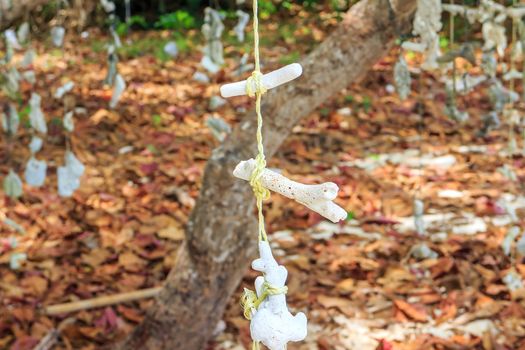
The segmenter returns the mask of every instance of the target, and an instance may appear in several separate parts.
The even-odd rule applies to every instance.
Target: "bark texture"
[[[11,1],[0,1],[0,31],[7,28],[14,23],[13,22],[22,17],[28,12],[33,10],[40,6],[45,4],[49,2],[49,0],[13,0]]]
[[[187,241],[180,249],[176,265],[170,273],[161,292],[143,322],[119,348],[129,350],[155,350],[170,349],[199,350],[205,347],[222,315],[230,296],[236,288],[256,250],[257,235],[253,206],[253,196],[249,184],[233,177],[232,172],[237,162],[253,157],[256,152],[255,130],[256,122],[254,115],[250,114],[237,127],[223,145],[214,151],[206,166],[201,194],[187,227]],[[268,157],[272,156],[297,123],[330,97],[360,78],[379,60],[388,52],[397,37],[411,28],[412,17],[416,6],[416,0],[363,0],[351,8],[340,25],[325,41],[302,62],[304,73],[302,77],[291,83],[268,93],[263,100],[265,150]]]

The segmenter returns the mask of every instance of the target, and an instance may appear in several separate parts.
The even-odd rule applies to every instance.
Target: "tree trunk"
[[[4,30],[13,24],[13,22],[22,17],[28,12],[33,10],[40,6],[46,4],[51,0],[20,0],[4,1],[0,0],[0,30]]]
[[[232,171],[239,161],[253,157],[256,153],[255,129],[256,121],[253,113],[243,120],[224,143],[214,151],[206,166],[201,193],[187,227],[186,242],[179,251],[178,259],[154,305],[147,313],[146,318],[119,348],[129,350],[155,350],[170,349],[199,350],[205,347],[222,315],[229,298],[239,283],[256,250],[257,236],[253,207],[253,194],[247,182],[236,179],[232,176]],[[265,154],[271,157],[301,119],[309,114],[323,102],[363,76],[373,65],[387,53],[397,37],[411,28],[412,16],[416,6],[416,0],[363,0],[351,8],[340,25],[324,42],[303,61],[304,76],[281,88],[270,91],[263,100]]]

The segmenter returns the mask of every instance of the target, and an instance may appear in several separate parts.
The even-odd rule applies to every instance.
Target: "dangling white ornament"
[[[507,40],[504,27],[491,21],[488,21],[484,23],[483,22],[482,31],[484,42],[483,50],[490,50],[495,48],[499,56],[503,58],[505,50],[507,46]]]
[[[107,85],[113,86],[115,81],[115,78],[117,74],[117,70],[118,56],[116,53],[114,45],[109,45],[108,48],[108,71],[106,76],[104,80],[104,84]]]
[[[17,31],[17,37],[19,42],[23,44],[25,44],[27,41],[29,36],[30,30],[30,28],[29,23],[25,22],[21,24]]]
[[[68,150],[65,154],[65,163],[66,167],[68,167],[75,176],[80,177],[82,176],[85,170],[85,166],[76,157],[73,152],[72,152]]]
[[[13,49],[17,50],[21,50],[22,48],[18,41],[15,31],[11,29],[9,29],[4,32],[4,34],[5,38],[8,45],[10,45]]]
[[[29,148],[32,154],[34,154],[40,151],[43,145],[43,141],[40,137],[36,136],[32,136],[31,143],[30,141]]]
[[[116,107],[122,95],[126,88],[126,83],[123,77],[119,74],[117,74],[115,78],[115,81],[114,88],[111,100],[109,105],[112,109]]]
[[[172,41],[171,41],[167,43],[166,43],[163,50],[167,54],[172,58],[176,58],[176,57],[178,54],[178,48],[176,42]]]
[[[267,90],[274,88],[291,81],[302,75],[302,66],[298,63],[293,63],[263,75],[261,79],[262,86]],[[247,79],[242,81],[223,85],[220,88],[221,96],[227,98],[237,96],[242,96],[247,94]],[[252,82],[251,90],[255,92],[255,83]]]
[[[20,121],[18,112],[17,112],[16,108],[13,104],[9,104],[8,115],[3,114],[2,112],[2,126],[5,132],[10,133],[8,134],[14,135],[16,134],[19,126]]]
[[[424,210],[424,202],[418,199],[414,199],[413,206],[414,218],[414,222],[417,234],[422,236],[426,234],[426,231],[424,222],[423,218]]]
[[[218,96],[212,96],[210,99],[209,104],[208,106],[211,111],[213,111],[225,105],[227,102],[226,100]]]
[[[250,15],[247,13],[241,10],[237,10],[236,13],[239,19],[237,24],[236,25],[233,30],[234,30],[235,34],[240,42],[244,42],[245,36],[245,29],[250,19]]]
[[[69,111],[71,112],[68,112],[64,115],[63,122],[64,129],[71,133],[72,131],[73,133],[74,129],[73,111]]]
[[[304,313],[300,312],[293,316],[288,309],[286,301],[286,295],[283,293],[272,295],[270,293],[257,309],[251,309],[251,315],[250,328],[251,336],[254,341],[261,342],[271,350],[281,350],[286,349],[287,343],[291,341],[300,341],[305,339],[307,335],[307,319]],[[276,289],[284,289],[288,272],[284,266],[278,264],[273,257],[268,241],[259,241],[259,247],[260,257],[252,262],[252,268],[257,271],[262,272],[263,276],[256,277],[255,286],[257,297],[261,298],[264,294],[265,289],[269,287]]]
[[[80,182],[79,177],[75,175],[69,167],[65,166],[62,166],[57,168],[58,188],[58,192],[60,196],[64,197],[68,197],[72,196],[75,190],[80,186]]]
[[[215,74],[220,70],[220,66],[214,63],[209,56],[205,55],[204,55],[200,62],[201,66],[209,72],[213,74]]]
[[[100,0],[100,2],[105,12],[110,13],[115,11],[116,7],[114,2],[107,0]]]
[[[197,71],[196,71],[192,77],[193,80],[202,83],[209,83],[210,81],[209,77],[204,73]]]
[[[56,47],[62,47],[65,34],[65,28],[60,26],[56,26],[56,27],[51,28],[51,34],[53,45]]]
[[[60,99],[66,94],[73,90],[74,86],[75,88],[75,83],[71,81],[68,81],[68,82],[59,87],[55,92],[54,97],[54,98],[59,99]]]
[[[225,122],[222,118],[218,117],[211,117],[207,119],[206,124],[209,128],[216,139],[221,142],[225,140],[225,135],[229,134],[231,132],[231,128],[230,125]]]
[[[400,55],[399,58],[394,67],[394,80],[397,92],[401,100],[405,100],[410,93],[411,89],[411,78],[407,63],[402,55]]]
[[[268,169],[264,169],[260,178],[261,184],[266,188],[296,201],[302,204],[333,222],[338,222],[347,218],[348,214],[345,210],[333,202],[337,195],[339,189],[337,185],[331,182],[315,185],[306,185],[290,180],[282,175]],[[249,181],[252,174],[256,166],[256,162],[253,158],[248,160],[240,162],[234,170],[233,175],[238,178]]]
[[[225,19],[223,15],[217,11],[209,7],[206,7],[205,12],[204,23],[202,27],[202,32],[207,43],[204,49],[204,55],[210,58],[213,63],[217,65],[221,65],[224,63],[223,52],[223,46],[221,40],[222,34],[224,27],[222,20]]]
[[[510,272],[505,275],[502,279],[505,284],[511,293],[519,290],[523,288],[523,281],[520,275],[513,269]]]
[[[21,80],[21,76],[17,69],[15,67],[11,67],[5,74],[4,72],[4,77],[5,81],[2,87],[2,88],[6,93],[7,94],[12,97],[16,96],[16,95],[19,90],[19,81]]]
[[[503,251],[505,255],[510,256],[512,246],[514,242],[518,235],[519,235],[520,231],[519,227],[515,226],[514,226],[509,229],[502,242],[501,246]]]
[[[40,161],[32,156],[27,163],[24,175],[27,184],[34,187],[39,187],[43,185],[46,178],[47,164],[44,160]]]
[[[21,196],[23,192],[22,186],[22,182],[19,176],[11,169],[10,169],[8,174],[4,179],[3,185],[4,193],[8,196],[12,198],[17,198]]]
[[[29,103],[31,109],[29,115],[30,122],[32,128],[39,132],[43,134],[47,134],[47,127],[44,115],[41,109],[41,96],[36,93],[32,93]]]
[[[34,50],[32,49],[28,49],[25,53],[21,64],[22,68],[26,68],[30,67],[33,63],[35,58],[36,58],[36,54]]]

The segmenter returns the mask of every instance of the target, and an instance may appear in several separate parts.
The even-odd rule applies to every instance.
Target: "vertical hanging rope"
[[[255,107],[257,119],[257,129],[256,136],[258,153],[256,157],[256,166],[250,178],[250,184],[255,194],[258,213],[258,235],[260,241],[267,241],[267,235],[265,230],[264,217],[262,206],[262,202],[270,197],[270,191],[263,187],[260,181],[262,173],[266,167],[266,161],[264,152],[264,148],[262,136],[262,129],[263,121],[261,109],[261,103],[262,95],[267,92],[261,81],[262,75],[260,68],[259,39],[258,18],[258,0],[253,0],[253,23],[254,45],[254,52],[255,68],[251,76],[247,79],[246,90],[248,96],[257,98]]]

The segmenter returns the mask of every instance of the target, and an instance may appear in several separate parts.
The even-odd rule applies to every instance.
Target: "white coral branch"
[[[262,302],[257,310],[253,313],[250,325],[250,330],[252,338],[256,341],[260,341],[271,350],[285,350],[288,342],[293,341],[301,341],[307,336],[307,320],[305,314],[301,312],[294,316],[290,312],[287,306],[285,294],[269,295],[266,300]],[[284,288],[287,277],[287,271],[285,267],[278,264],[272,255],[270,246],[267,241],[260,241],[259,246],[260,258],[253,261],[252,266],[254,270],[262,272],[264,276],[258,276],[255,282],[256,291],[259,298],[263,292],[263,286],[265,281],[276,288]]]
[[[268,90],[279,86],[297,78],[302,75],[302,66],[296,62],[271,72],[263,75],[261,79],[262,85]],[[220,92],[223,98],[246,95],[246,89],[247,79],[239,82],[231,83],[221,86]],[[253,86],[253,91],[255,91],[255,86]]]
[[[296,201],[302,204],[333,222],[338,222],[347,218],[347,212],[332,201],[338,196],[337,195],[339,189],[337,185],[331,182],[315,185],[308,185],[296,182],[289,179],[282,175],[268,169],[264,169],[260,179],[262,185],[266,188]],[[254,158],[249,160],[240,162],[234,170],[233,175],[238,178],[249,181],[251,175],[255,168],[256,164]]]

